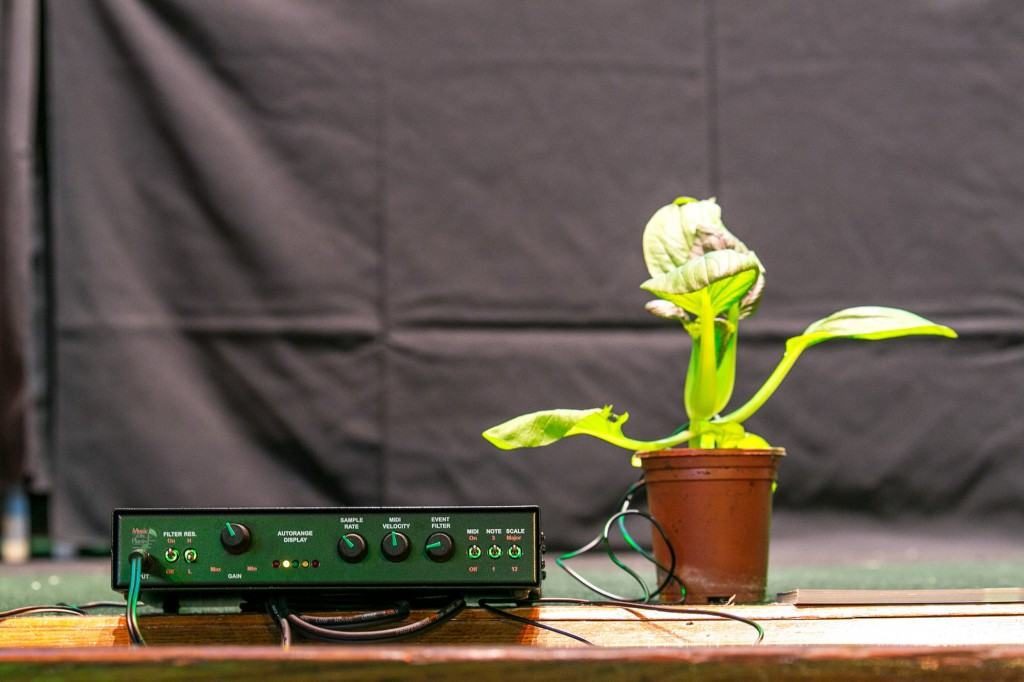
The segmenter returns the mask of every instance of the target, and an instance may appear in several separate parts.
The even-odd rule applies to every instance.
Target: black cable
[[[46,613],[82,616],[86,615],[87,610],[99,608],[125,608],[125,602],[103,601],[97,601],[78,605],[61,602],[54,604],[29,605],[10,609],[5,611],[0,611],[0,620],[27,615]]]
[[[94,601],[81,604],[68,604],[61,602],[57,604],[60,606],[69,606],[67,607],[83,610],[87,610],[103,608],[125,608],[126,604],[122,601]],[[138,601],[138,605],[143,605],[143,602]]]
[[[281,646],[286,649],[291,646],[292,639],[291,628],[289,623],[283,616],[274,600],[268,600],[266,605],[269,612],[275,622],[281,631]]]
[[[594,643],[580,636],[565,630],[551,626],[536,620],[514,614],[508,611],[500,609],[492,605],[492,601],[484,599],[479,599],[478,605],[488,611],[505,618],[537,628],[544,629],[555,633],[578,641],[589,646],[596,646]]]
[[[611,600],[592,600],[569,598],[540,598],[534,603],[546,604],[576,604],[594,606],[610,606],[688,615],[703,615],[736,621],[752,627],[758,634],[756,643],[762,643],[765,634],[762,626],[755,621],[738,615],[722,611],[667,605],[639,604],[635,602]]]
[[[0,612],[0,620],[27,615],[46,613],[81,616],[86,615],[84,611],[79,608],[63,605],[33,605],[14,608]]]
[[[630,485],[619,501],[619,511],[609,517],[601,533],[580,548],[566,553],[556,558],[556,564],[579,583],[606,598],[606,600],[593,600],[566,598],[543,598],[527,602],[516,602],[520,605],[550,604],[558,603],[642,609],[671,613],[693,615],[704,615],[732,620],[751,626],[756,630],[758,644],[764,639],[764,629],[754,621],[731,613],[666,605],[653,605],[648,602],[663,592],[674,581],[680,586],[680,599],[675,603],[682,603],[686,594],[685,584],[675,575],[677,556],[674,548],[661,524],[649,514],[630,507],[633,497],[647,485],[642,475],[639,480]],[[602,544],[610,559],[640,585],[643,595],[640,602],[621,597],[599,587],[568,566],[564,563],[595,548]],[[617,521],[626,542],[643,557],[664,573],[665,577],[653,592],[649,592],[646,584],[636,572],[619,560],[610,543],[610,528]],[[651,523],[667,547],[670,559],[668,567],[663,566],[653,555],[635,543],[624,526],[624,518],[633,515],[639,516]],[[495,607],[492,600],[479,600],[480,607],[502,617],[534,627],[551,631],[589,645],[591,642],[573,633]]]
[[[569,598],[541,598],[525,602],[516,602],[516,606],[530,606],[548,604],[571,604],[591,606],[603,606],[654,611],[687,615],[702,615],[732,620],[751,626],[757,633],[756,643],[761,643],[764,638],[764,630],[757,622],[732,613],[667,605],[663,606],[616,600],[592,600]],[[502,617],[533,627],[548,630],[591,646],[595,646],[592,642],[571,632],[554,627],[533,619],[521,616],[493,606],[494,600],[479,600],[480,606],[486,610]]]
[[[686,587],[675,573],[676,563],[676,553],[663,527],[649,514],[629,507],[634,495],[647,485],[643,477],[629,486],[620,499],[618,512],[608,519],[601,533],[581,547],[556,557],[556,564],[575,580],[589,589],[610,600],[631,601],[628,597],[616,594],[596,585],[568,566],[566,562],[592,550],[599,545],[603,545],[610,559],[639,585],[643,593],[640,601],[646,603],[663,592],[672,581],[680,586],[680,596],[676,603],[680,603],[685,599]],[[638,574],[619,560],[610,545],[610,530],[613,523],[630,515],[640,516],[650,522],[661,537],[669,551],[671,564],[667,567],[660,564],[651,553],[644,551],[626,534],[626,539],[632,547],[638,551],[645,560],[653,564],[666,576],[652,593]],[[624,527],[620,524],[620,529],[625,533]]]
[[[648,603],[650,599],[658,596],[666,589],[671,582],[679,583],[681,595],[677,603],[681,603],[685,596],[686,591],[685,586],[675,574],[677,563],[677,556],[664,528],[651,514],[634,509],[626,509],[615,514],[608,519],[602,535],[602,540],[609,558],[642,585],[645,596],[642,603]],[[665,567],[650,554],[642,553],[643,557],[664,573],[665,577],[655,590],[648,595],[642,579],[634,571],[618,560],[617,556],[611,546],[609,536],[611,524],[630,515],[635,515],[645,519],[652,525],[661,537],[669,552],[669,566]],[[618,601],[634,601],[626,599]]]
[[[381,610],[343,616],[315,616],[302,614],[302,618],[307,622],[312,624],[331,628],[336,627],[361,627],[402,620],[408,617],[412,609],[408,602],[403,601],[390,608]]]
[[[308,617],[287,612],[287,603],[282,599],[283,617],[297,631],[314,638],[335,642],[363,642],[395,639],[419,633],[454,616],[466,606],[464,599],[459,597],[452,600],[433,614],[412,623],[396,627],[374,630],[342,630],[320,626],[308,621]]]

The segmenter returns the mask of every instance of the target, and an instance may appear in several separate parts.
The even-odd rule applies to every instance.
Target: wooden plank
[[[1024,642],[1024,608],[1009,609],[1006,605],[975,605],[969,609],[938,609],[926,606],[889,607],[797,608],[772,605],[723,609],[758,621],[766,631],[766,646],[811,645],[1006,645]],[[635,608],[541,606],[513,610],[517,614],[571,631],[601,646],[744,646],[755,642],[755,632],[748,625],[711,616],[643,611]],[[157,645],[231,644],[272,645],[280,641],[276,626],[264,614],[159,615],[141,617],[142,627],[149,643]],[[128,646],[128,639],[123,616],[80,616],[17,617],[0,622],[0,646],[16,647]],[[479,609],[468,609],[453,620],[409,640],[422,645],[526,645],[542,647],[575,647],[584,645],[556,633],[515,623]]]
[[[637,649],[633,648],[587,649],[535,649],[527,647],[483,647],[361,646],[357,647],[299,647],[288,651],[267,647],[179,647],[70,649],[0,650],[0,680],[16,682],[58,679],[90,679],[115,682],[144,679],[150,682],[177,680],[271,679],[284,682],[314,679],[339,682],[398,680],[472,679],[476,681],[501,680],[508,682],[561,682],[567,679],[586,679],[590,682],[630,679],[695,680],[722,682],[729,680],[827,680],[831,682],[860,682],[890,680],[929,680],[1001,682],[1020,679],[1024,663],[1024,647],[897,648],[893,647],[779,647]]]

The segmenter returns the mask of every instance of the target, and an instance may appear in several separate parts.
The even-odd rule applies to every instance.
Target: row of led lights
[[[285,559],[283,560],[273,560],[272,564],[273,568],[282,568],[286,569],[293,568],[319,568],[320,564],[319,560],[293,560]]]

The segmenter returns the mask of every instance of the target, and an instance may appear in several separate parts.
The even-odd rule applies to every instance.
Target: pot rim
[[[635,453],[637,457],[642,460],[649,459],[664,458],[722,456],[773,456],[782,457],[786,455],[786,448],[772,447],[770,448],[744,449],[740,448],[669,448],[661,450]]]

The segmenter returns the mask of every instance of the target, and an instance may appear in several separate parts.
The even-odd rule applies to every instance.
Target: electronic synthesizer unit
[[[255,596],[253,592],[290,592],[346,594],[388,591],[398,593],[457,593],[502,596],[523,599],[540,597],[545,548],[537,506],[485,507],[175,508],[115,509],[113,516],[112,587],[121,592],[128,591],[131,554],[142,555],[141,591],[151,593],[196,595],[227,594]]]

